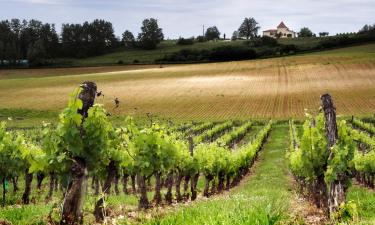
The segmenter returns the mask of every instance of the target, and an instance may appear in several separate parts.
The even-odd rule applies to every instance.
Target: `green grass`
[[[153,63],[157,60],[167,55],[172,53],[177,52],[182,49],[201,50],[209,50],[217,47],[224,46],[245,46],[246,40],[228,41],[211,41],[200,43],[195,43],[192,45],[177,45],[175,41],[171,40],[167,40],[158,45],[157,49],[152,50],[132,49],[122,49],[112,53],[106,54],[99,56],[80,59],[60,59],[56,60],[56,64],[66,64],[74,66],[82,66],[105,65],[110,65],[117,64],[120,60],[127,64],[132,64],[136,59],[139,63],[148,64]],[[293,39],[280,39],[279,42],[281,44],[292,44],[296,45],[302,49],[309,49],[316,46],[322,38],[295,38]]]
[[[353,185],[349,190],[347,195],[347,199],[354,202],[357,206],[358,213],[359,217],[359,223],[362,224],[375,224],[375,190],[370,190],[366,188],[355,185]]]
[[[4,109],[0,109],[0,121],[5,121],[7,122],[7,126],[13,128],[32,128],[41,127],[44,121],[45,122],[54,122],[58,120],[58,112],[55,112],[46,110],[44,111],[27,109],[17,108],[19,109],[14,109],[2,108]]]
[[[127,64],[133,64],[135,59],[140,63],[147,64],[151,64],[155,62],[155,60],[159,59],[163,57],[167,54],[177,52],[182,49],[207,50],[217,47],[230,45],[231,46],[242,46],[244,43],[244,41],[237,41],[233,42],[225,41],[212,41],[200,43],[196,43],[192,45],[177,45],[175,41],[163,41],[156,49],[152,50],[146,50],[134,48],[135,49],[123,49],[116,51],[116,52],[98,56],[80,59],[60,59],[56,61],[57,64],[62,63],[67,63],[74,66],[111,65],[116,64],[120,60]]]
[[[244,224],[264,224],[285,223],[289,221],[288,210],[290,206],[291,192],[291,184],[289,183],[287,166],[284,157],[287,138],[286,133],[288,128],[285,126],[277,126],[271,133],[268,141],[265,145],[259,156],[259,161],[256,165],[251,175],[244,180],[238,187],[226,194],[208,199],[201,200],[188,206],[184,206],[165,216],[156,217],[146,224]]]

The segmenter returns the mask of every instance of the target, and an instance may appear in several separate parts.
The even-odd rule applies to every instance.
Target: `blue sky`
[[[29,19],[34,18],[44,22],[55,23],[59,33],[62,23],[81,23],[87,20],[90,21],[96,18],[104,19],[112,22],[118,37],[126,29],[138,34],[142,19],[152,17],[157,18],[166,38],[187,37],[200,35],[202,31],[202,25],[209,26],[216,25],[220,31],[230,37],[234,30],[238,28],[244,17],[253,17],[259,22],[262,31],[276,27],[280,21],[284,21],[287,26],[296,31],[305,25],[315,32],[328,31],[332,34],[359,30],[365,24],[375,24],[375,0],[280,0],[276,1],[270,0],[156,0],[139,0],[135,1],[123,0],[18,0],[0,0],[0,19],[21,18]]]

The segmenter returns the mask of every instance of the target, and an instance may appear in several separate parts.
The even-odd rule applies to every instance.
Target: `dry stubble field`
[[[316,110],[320,103],[319,98],[321,94],[328,92],[332,94],[339,114],[344,115],[367,115],[375,113],[375,44],[366,45],[310,54],[269,59],[247,61],[190,65],[178,66],[167,66],[163,68],[134,68],[119,67],[79,69],[71,69],[55,70],[51,69],[39,70],[8,70],[0,71],[0,108],[20,108],[59,111],[67,104],[68,94],[83,81],[90,80],[97,82],[98,89],[103,91],[106,97],[97,99],[99,103],[103,103],[114,114],[130,114],[143,115],[149,112],[155,115],[177,119],[204,119],[253,118],[276,118],[303,117],[306,108]],[[120,108],[114,110],[113,97],[118,97],[121,102]]]

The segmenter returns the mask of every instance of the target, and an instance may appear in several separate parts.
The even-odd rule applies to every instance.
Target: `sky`
[[[81,23],[99,18],[112,22],[117,36],[121,36],[122,31],[129,30],[136,34],[140,31],[141,23],[143,19],[152,17],[158,19],[159,25],[163,30],[165,38],[189,37],[201,35],[203,26],[207,27],[215,25],[219,28],[220,32],[228,37],[238,28],[245,17],[254,17],[259,23],[260,31],[275,28],[282,20],[291,30],[298,31],[303,27],[308,27],[315,33],[326,31],[332,34],[358,31],[364,24],[375,24],[375,0],[242,0],[131,0],[13,0],[0,0],[0,20],[13,18],[26,19],[37,19],[43,22],[54,23],[60,34],[61,23]]]

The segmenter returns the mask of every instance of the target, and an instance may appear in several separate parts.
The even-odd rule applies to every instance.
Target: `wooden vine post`
[[[338,132],[336,120],[336,109],[333,104],[332,98],[329,94],[321,95],[322,108],[323,107],[325,118],[325,123],[326,135],[328,143],[329,161],[334,157],[334,153],[330,150],[335,144],[338,139]],[[345,202],[345,192],[346,190],[345,185],[348,180],[348,176],[344,173],[338,173],[336,180],[331,183],[329,187],[328,194],[328,206],[330,215],[338,210],[339,207],[342,202]]]
[[[72,177],[72,179],[69,185],[64,201],[61,222],[61,224],[83,224],[83,212],[82,210],[87,188],[88,172],[85,158],[75,157],[72,165],[70,170]],[[85,119],[88,115],[88,111],[93,105],[96,97],[97,87],[95,83],[88,81],[84,81],[81,86],[82,89],[78,97],[78,98],[82,100],[83,105],[81,110],[77,110],[82,116],[82,124]],[[84,130],[81,124],[80,132],[82,137],[84,134]]]

